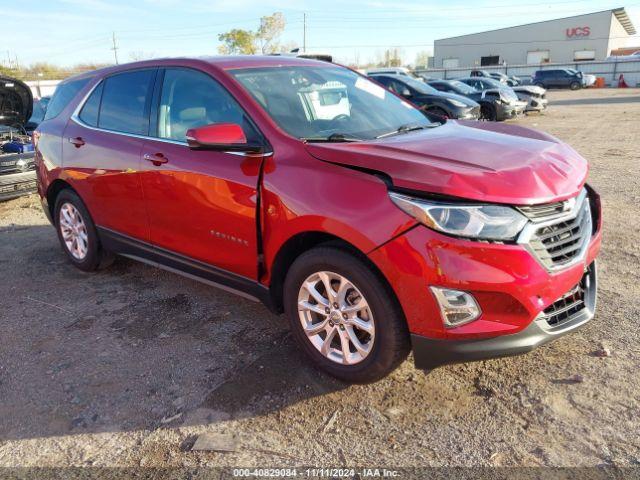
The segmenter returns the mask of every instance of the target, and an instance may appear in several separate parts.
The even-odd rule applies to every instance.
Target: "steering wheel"
[[[350,118],[350,116],[346,114],[340,114],[338,115],[331,120],[336,121],[340,121],[349,120]]]

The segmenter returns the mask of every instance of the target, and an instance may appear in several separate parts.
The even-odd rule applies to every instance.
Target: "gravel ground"
[[[107,271],[89,275],[74,269],[65,259],[35,195],[0,204],[0,466],[384,466],[636,466],[640,464],[639,308],[640,178],[638,174],[640,143],[640,90],[551,91],[551,106],[545,115],[532,115],[512,122],[548,131],[572,145],[591,162],[591,183],[603,196],[605,222],[604,245],[600,261],[600,295],[597,317],[582,330],[524,356],[442,368],[429,373],[415,370],[410,360],[385,380],[366,386],[346,386],[311,369],[292,343],[283,317],[273,316],[262,306],[166,272],[122,259]],[[209,433],[234,435],[235,453],[194,452],[189,449],[197,435]],[[602,347],[610,349],[610,357],[597,356]]]

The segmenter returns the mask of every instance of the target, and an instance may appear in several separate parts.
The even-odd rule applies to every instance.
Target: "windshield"
[[[478,92],[476,89],[465,83],[457,80],[451,80],[453,81],[449,81],[450,85],[459,93],[464,94],[469,94]]]
[[[483,78],[483,82],[485,82],[491,85],[495,88],[505,88],[505,84],[504,84],[497,80],[493,78]]]
[[[315,139],[345,138],[358,139],[372,139],[408,125],[427,126],[431,123],[419,110],[373,82],[345,68],[333,67],[274,67],[231,70],[231,74],[241,83],[279,126],[288,133],[298,138]]]

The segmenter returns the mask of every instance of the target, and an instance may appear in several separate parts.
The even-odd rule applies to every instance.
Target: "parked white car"
[[[583,76],[585,82],[584,87],[590,87],[594,85],[596,81],[597,77],[595,75],[589,74],[582,72],[582,76]],[[578,73],[578,71],[574,69],[565,69],[573,73]]]
[[[367,75],[384,74],[401,75],[406,76],[420,80],[424,80],[420,77],[416,76],[413,72],[408,69],[404,67],[387,67],[383,68],[375,68],[366,70]]]
[[[548,101],[546,98],[546,89],[535,85],[520,85],[520,86],[511,87],[515,92],[519,100],[528,103],[524,111],[529,112],[533,111],[540,112],[547,108]]]
[[[617,56],[611,56],[607,57],[606,61],[640,61],[640,51],[636,51],[629,55]]]

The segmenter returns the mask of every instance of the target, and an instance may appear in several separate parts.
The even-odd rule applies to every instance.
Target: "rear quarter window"
[[[104,83],[101,82],[93,91],[83,106],[79,116],[82,121],[87,124],[95,127],[98,125],[99,111]]]
[[[74,80],[62,83],[57,87],[53,96],[49,102],[47,108],[44,118],[44,120],[48,120],[57,117],[64,109],[75,97],[82,88],[89,82],[90,78],[84,78],[82,79]]]

